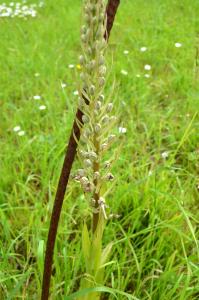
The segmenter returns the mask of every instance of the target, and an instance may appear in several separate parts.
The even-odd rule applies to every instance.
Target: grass
[[[102,299],[115,299],[108,288],[113,288],[119,300],[128,299],[124,292],[142,300],[189,300],[198,299],[199,295],[198,192],[199,179],[197,174],[199,153],[198,144],[198,134],[199,122],[197,113],[198,109],[198,79],[199,5],[197,0],[172,1],[168,0],[136,1],[122,0],[111,36],[108,57],[111,66],[110,81],[116,78],[117,86],[117,98],[116,105],[121,113],[119,125],[127,128],[121,153],[114,166],[113,173],[117,174],[117,184],[109,200],[111,211],[120,215],[120,219],[109,221],[106,227],[104,243],[113,241],[112,262],[106,269],[106,279],[107,293],[103,293]],[[50,0],[39,10],[37,18],[25,20],[4,18],[0,18],[0,69],[0,104],[1,108],[0,127],[1,168],[0,177],[0,299],[39,299],[41,283],[45,244],[54,196],[66,145],[72,124],[77,98],[73,93],[76,87],[72,70],[68,68],[68,64],[76,64],[80,49],[79,34],[81,1],[62,0],[58,2]],[[52,299],[62,299],[78,290],[81,275],[84,270],[81,247],[81,232],[84,218],[89,220],[87,205],[84,201],[79,186],[71,180],[65,199],[55,251],[52,281]],[[18,136],[12,129],[19,124],[25,132],[25,136]],[[144,64],[152,65],[152,71],[144,71]],[[62,90],[60,82],[67,82],[67,87]],[[33,95],[40,95],[42,100],[33,100]],[[44,104],[48,109],[39,111],[39,106]],[[146,52],[139,52],[142,46],[149,48]],[[176,42],[183,43],[181,48],[174,47]],[[122,69],[128,71],[127,77],[120,73]],[[169,154],[165,160],[161,155],[165,152]],[[123,50],[130,50],[128,55],[123,54]],[[149,73],[151,78],[145,78],[144,73]],[[34,73],[40,73],[40,77],[35,77]]]

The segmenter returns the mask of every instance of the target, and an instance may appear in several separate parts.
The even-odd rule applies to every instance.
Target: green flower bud
[[[86,33],[87,29],[87,28],[84,24],[81,28],[81,33],[84,34]]]
[[[112,142],[115,138],[116,136],[112,134],[112,136],[111,134],[108,138],[108,142]]]
[[[99,101],[103,101],[105,97],[104,96],[102,93],[100,96],[99,94]]]
[[[99,71],[100,76],[104,76],[106,73],[106,67],[104,66],[100,66]]]
[[[94,160],[98,159],[97,158],[97,154],[93,151],[89,152],[88,155],[89,159]]]
[[[92,165],[92,163],[90,159],[86,159],[85,158],[84,163],[86,167],[91,167]]]
[[[103,55],[101,55],[99,59],[99,65],[104,65],[105,63],[105,59]]]
[[[89,123],[89,117],[85,115],[83,115],[82,118],[83,123],[86,123],[84,124]]]
[[[99,133],[101,129],[101,125],[99,123],[95,125],[95,132],[98,133]]]
[[[108,181],[112,181],[114,178],[114,177],[112,173],[108,173],[106,176],[106,178]]]
[[[86,43],[87,39],[86,34],[82,34],[81,37],[82,42],[85,43]]]
[[[106,124],[107,123],[108,123],[110,119],[108,115],[104,115],[106,116],[103,116],[102,121],[102,123]]]
[[[82,177],[86,174],[85,173],[84,169],[78,169],[78,171],[77,172],[80,177]]]
[[[97,101],[95,105],[95,108],[98,112],[101,108],[101,102],[99,101]]]
[[[102,87],[104,86],[105,82],[105,78],[103,77],[99,77],[99,86]]]
[[[96,86],[92,85],[90,87],[90,94],[93,95],[95,94],[95,87]]]
[[[97,16],[93,17],[92,22],[94,26],[97,22],[97,17],[95,17]]]
[[[113,104],[111,103],[109,103],[106,108],[107,113],[108,112],[111,112],[113,108]]]
[[[81,63],[83,65],[85,61],[85,59],[83,55],[80,55],[79,58],[80,65]]]
[[[102,149],[100,150],[105,150],[107,148],[108,144],[107,143],[103,143],[100,148]]]

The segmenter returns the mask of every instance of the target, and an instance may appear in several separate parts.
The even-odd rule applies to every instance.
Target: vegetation
[[[116,77],[116,94],[115,109],[121,113],[116,126],[118,138],[122,145],[120,154],[113,166],[113,172],[116,176],[114,192],[110,193],[107,202],[109,206],[109,213],[117,214],[120,218],[107,220],[103,240],[104,246],[113,241],[110,260],[105,273],[105,287],[95,291],[103,291],[101,299],[124,299],[159,300],[198,299],[199,295],[198,195],[199,181],[197,175],[199,151],[198,146],[198,55],[199,5],[196,0],[182,2],[167,0],[137,1],[123,0],[119,9],[110,40],[110,45],[107,55],[111,68],[108,72],[110,85]],[[0,182],[0,299],[38,299],[40,295],[45,245],[53,201],[67,140],[71,129],[78,98],[74,72],[81,72],[77,57],[80,52],[80,42],[79,37],[81,1],[62,0],[58,2],[50,0],[38,10],[36,17],[18,18],[0,17],[0,33],[1,37],[0,58],[1,73],[0,88],[0,103],[1,107],[0,130],[1,163]],[[79,290],[81,278],[85,270],[81,239],[84,222],[90,220],[90,211],[78,183],[71,179],[66,195],[55,250],[52,282],[52,299],[73,299],[68,296]],[[76,161],[73,171],[73,175],[81,165]],[[112,147],[111,156],[117,149],[117,144]]]

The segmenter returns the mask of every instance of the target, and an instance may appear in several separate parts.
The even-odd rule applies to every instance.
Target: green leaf
[[[109,257],[111,250],[112,250],[113,242],[110,243],[103,249],[101,257],[101,267],[103,267],[103,266],[107,261]]]
[[[82,245],[83,253],[85,261],[86,267],[87,272],[89,273],[90,267],[90,254],[91,244],[89,236],[89,234],[86,223],[84,223],[82,234]]]

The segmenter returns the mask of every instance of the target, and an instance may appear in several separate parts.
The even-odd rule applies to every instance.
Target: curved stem
[[[54,248],[60,216],[63,203],[64,197],[70,174],[75,157],[77,148],[77,143],[73,136],[75,135],[77,140],[81,139],[80,138],[80,130],[76,121],[77,120],[82,123],[82,119],[83,113],[78,109],[73,125],[72,131],[70,136],[68,145],[64,161],[58,185],[51,217],[46,249],[44,267],[43,275],[42,288],[41,300],[48,300],[50,287],[50,283],[52,268]],[[106,15],[107,13],[107,29],[105,37],[108,40],[110,33],[118,7],[120,3],[120,0],[109,0],[107,6]]]

